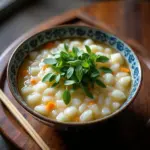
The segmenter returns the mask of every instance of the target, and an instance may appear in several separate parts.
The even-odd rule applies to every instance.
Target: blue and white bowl
[[[43,122],[51,126],[57,125],[62,127],[65,128],[70,126],[74,127],[95,124],[102,121],[112,117],[113,116],[117,114],[127,107],[135,98],[140,88],[141,83],[142,79],[142,73],[140,63],[136,55],[132,49],[124,42],[117,37],[113,35],[103,31],[99,29],[83,26],[72,25],[68,25],[66,26],[61,26],[45,30],[34,35],[29,38],[23,42],[16,48],[9,61],[7,73],[8,77],[9,85],[11,91],[17,101],[29,112],[38,119]],[[112,47],[118,51],[123,55],[127,62],[131,71],[132,83],[131,89],[127,100],[126,101],[118,110],[104,118],[84,123],[63,123],[52,120],[37,113],[29,107],[27,105],[24,101],[20,94],[18,89],[17,78],[18,69],[23,62],[25,58],[28,54],[29,52],[33,51],[40,46],[48,42],[63,39],[65,38],[90,38],[97,41],[107,44]]]

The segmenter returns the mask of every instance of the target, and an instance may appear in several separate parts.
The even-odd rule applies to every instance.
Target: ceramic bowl
[[[65,129],[72,128],[89,126],[100,123],[105,120],[107,120],[112,117],[119,113],[129,105],[135,98],[140,88],[141,83],[142,79],[142,73],[140,63],[136,55],[132,49],[124,42],[117,37],[111,34],[105,32],[99,29],[89,27],[73,25],[73,26],[69,25],[71,26],[61,26],[45,30],[34,35],[29,38],[21,43],[15,50],[10,59],[8,65],[7,75],[10,89],[14,97],[17,101],[22,106],[31,114],[39,120],[50,126],[55,126],[59,128]],[[50,41],[61,40],[59,39],[70,38],[75,38],[90,38],[97,41],[108,44],[108,45],[112,47],[118,51],[123,55],[127,62],[131,71],[132,80],[132,84],[131,88],[130,93],[127,100],[125,102],[118,110],[111,114],[101,119],[98,119],[93,121],[82,123],[64,123],[53,120],[43,116],[38,113],[37,114],[34,110],[27,106],[27,105],[20,94],[18,89],[17,78],[18,70],[20,66],[23,62],[28,53],[35,50],[36,49],[40,46]]]

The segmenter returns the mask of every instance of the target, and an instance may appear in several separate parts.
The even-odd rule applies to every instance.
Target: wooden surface
[[[53,129],[44,125],[37,121],[33,118],[21,107],[17,103],[13,98],[9,91],[6,79],[6,73],[5,69],[9,57],[14,48],[20,41],[29,35],[27,34],[23,36],[12,44],[5,52],[1,57],[0,62],[1,65],[0,70],[0,85],[1,87],[12,101],[17,107],[24,115],[38,132],[45,141],[51,148],[58,149],[82,149],[80,148],[93,149],[99,146],[105,146],[105,148],[113,147],[112,145],[118,146],[123,146],[127,149],[145,149],[146,146],[149,146],[150,135],[149,130],[145,125],[147,121],[150,116],[149,97],[150,80],[149,76],[150,72],[148,67],[150,66],[149,59],[149,52],[140,45],[142,43],[147,49],[150,44],[150,30],[148,24],[148,22],[150,26],[150,21],[148,18],[150,10],[150,5],[147,3],[135,3],[131,8],[129,4],[128,6],[129,0],[122,2],[106,2],[94,4],[91,6],[67,13],[61,16],[56,17],[40,25],[36,28],[30,32],[30,34],[52,26],[64,24],[72,24],[72,23],[96,26],[103,29],[116,34],[117,36],[121,37],[127,41],[134,49],[136,53],[140,58],[143,70],[144,70],[143,80],[143,84],[140,92],[138,96],[132,105],[125,111],[118,116],[111,120],[103,127],[98,128],[92,131],[77,133],[73,133],[56,131]],[[0,126],[5,135],[11,140],[18,146],[23,149],[40,149],[36,144],[10,114],[4,106],[0,104]],[[140,44],[135,41],[136,39]]]

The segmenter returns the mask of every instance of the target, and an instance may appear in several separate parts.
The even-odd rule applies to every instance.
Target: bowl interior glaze
[[[107,33],[99,29],[88,27],[83,26],[79,26],[73,25],[75,26],[62,26],[53,28],[46,30],[43,31],[34,35],[23,42],[18,46],[12,55],[9,62],[8,67],[7,73],[9,84],[10,89],[16,100],[28,111],[33,115],[42,121],[49,123],[69,124],[72,125],[81,125],[95,123],[104,120],[113,116],[121,111],[128,106],[130,102],[134,99],[137,94],[141,84],[142,78],[142,74],[141,67],[139,61],[137,57],[131,48],[125,43],[114,35]],[[132,84],[131,88],[130,93],[127,100],[125,102],[118,110],[111,114],[103,118],[88,122],[84,123],[61,123],[43,116],[37,113],[29,107],[27,105],[22,98],[19,92],[17,82],[17,76],[18,70],[20,66],[23,62],[28,53],[35,50],[40,46],[50,41],[60,40],[65,38],[90,38],[97,41],[104,43],[110,46],[118,51],[123,55],[127,62],[131,71],[132,80]]]

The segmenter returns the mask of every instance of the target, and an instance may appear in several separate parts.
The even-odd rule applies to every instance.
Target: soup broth
[[[122,104],[126,101],[130,91],[131,85],[131,79],[130,70],[123,56],[117,51],[111,47],[107,45],[94,41],[90,39],[65,39],[60,41],[50,42],[44,45],[40,48],[30,53],[26,58],[24,62],[20,68],[18,74],[18,84],[19,90],[26,104],[40,114],[61,122],[86,122],[105,117],[120,108]],[[60,68],[65,64],[66,65],[64,68]],[[65,68],[67,69],[65,73]]]

